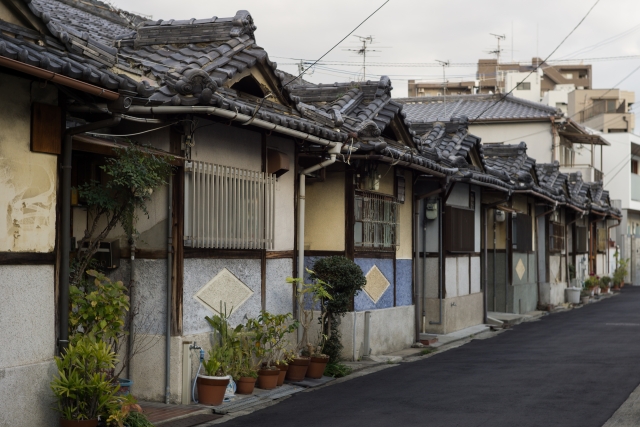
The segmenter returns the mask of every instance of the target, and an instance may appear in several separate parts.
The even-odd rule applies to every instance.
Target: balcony
[[[572,173],[581,172],[583,181],[588,182],[595,182],[603,180],[603,172],[589,165],[577,165],[569,166],[560,166],[560,170],[564,173]],[[640,175],[637,176],[640,177]]]
[[[588,120],[599,115],[604,114],[626,113],[626,101],[622,100],[598,100],[590,107],[586,108],[580,112],[580,122],[583,123]]]

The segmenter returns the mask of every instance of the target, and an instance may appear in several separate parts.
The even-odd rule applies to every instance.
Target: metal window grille
[[[386,251],[395,250],[399,244],[399,204],[394,198],[375,193],[362,191],[358,191],[355,195],[354,214],[355,219],[354,228],[354,244],[355,248],[360,249],[380,251]]]
[[[185,246],[196,248],[242,249],[273,249],[275,223],[275,191],[276,177],[272,174],[195,161],[185,163],[185,191],[184,240]]]

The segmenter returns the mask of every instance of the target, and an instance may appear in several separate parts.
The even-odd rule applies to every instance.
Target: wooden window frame
[[[475,253],[475,209],[470,209],[462,207],[452,206],[447,205],[444,209],[444,238],[443,240],[444,250],[450,253]],[[465,239],[464,236],[472,236],[472,239]]]
[[[558,222],[549,221],[549,253],[561,253],[564,249],[564,225]]]
[[[371,191],[361,190],[356,190],[353,195],[353,202],[354,200],[352,219],[353,225],[353,231],[352,238],[355,252],[395,252],[399,246],[400,220],[399,215],[399,204],[396,197]],[[383,208],[385,216],[388,212],[388,217],[385,219],[375,218],[365,218],[367,210],[359,207],[358,199],[365,199],[376,202],[378,207],[369,206],[368,211],[371,214],[376,214],[375,209]],[[375,241],[370,242],[365,239],[366,227],[368,223],[369,233],[376,235],[379,233],[388,233],[389,245],[385,245]],[[361,235],[359,242],[355,237],[359,231]],[[360,227],[357,226],[358,222],[362,224]]]

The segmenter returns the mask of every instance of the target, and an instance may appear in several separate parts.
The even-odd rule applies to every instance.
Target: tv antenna
[[[446,76],[446,67],[449,67],[450,63],[450,61],[449,60],[445,61],[439,60],[435,60],[442,66],[443,70],[443,96],[444,112],[445,120],[447,119],[447,115],[446,96],[447,83]]]
[[[502,35],[490,33],[490,35],[494,36],[497,40],[497,49],[488,52],[488,53],[497,55],[496,56],[496,77],[495,75],[496,82],[496,87],[495,85],[496,94],[499,90],[499,71],[500,57],[502,50],[500,45],[501,41],[506,39],[506,35]]]
[[[356,37],[360,40],[361,45],[356,49],[343,49],[343,50],[355,52],[359,55],[362,55],[363,59],[363,81],[366,81],[366,57],[368,52],[380,52],[379,50],[375,50],[369,47],[373,42],[373,36],[371,35],[366,37],[362,36],[354,35]]]
[[[298,69],[298,73],[299,75],[297,79],[299,84],[302,85],[303,83],[303,76],[306,74],[310,76],[314,74],[315,68],[309,66],[312,65],[312,62],[305,61],[301,59],[300,60],[300,61],[297,65]]]

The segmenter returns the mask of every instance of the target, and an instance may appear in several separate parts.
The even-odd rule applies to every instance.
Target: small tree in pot
[[[312,279],[320,280],[329,284],[328,291],[332,298],[325,300],[322,307],[326,314],[321,320],[323,333],[327,338],[323,350],[330,358],[330,363],[338,363],[341,359],[340,354],[343,348],[339,327],[342,317],[351,309],[354,295],[366,285],[366,279],[360,267],[354,261],[342,256],[332,256],[316,261],[313,268]]]

